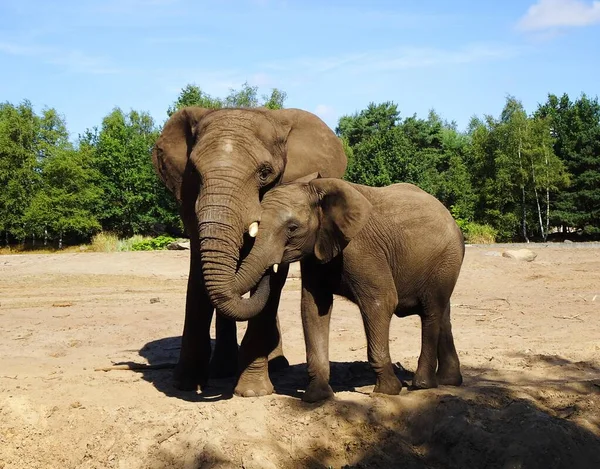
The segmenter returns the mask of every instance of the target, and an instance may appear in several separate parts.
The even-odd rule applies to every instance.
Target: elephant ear
[[[293,183],[298,183],[302,184],[304,183],[308,183],[314,180],[314,179],[318,179],[322,177],[321,176],[319,172],[315,172],[310,174],[296,179],[290,182]]]
[[[346,169],[347,161],[341,141],[331,129],[317,116],[309,112],[298,109],[269,110],[269,114],[282,130],[282,137],[284,141],[287,158],[286,166],[281,183],[286,183],[294,181],[305,176],[311,171],[318,171],[322,177],[342,177]]]
[[[174,195],[181,203],[181,191],[183,175],[186,169],[187,163],[195,141],[198,126],[203,117],[213,110],[197,107],[186,107],[174,113],[165,124],[152,152],[152,159],[155,170],[166,186]]]
[[[316,179],[309,183],[316,191],[319,196],[320,225],[314,249],[315,256],[322,263],[328,262],[340,253],[354,237],[358,234],[368,221],[372,210],[372,204],[357,190],[348,183],[340,179],[330,178]]]

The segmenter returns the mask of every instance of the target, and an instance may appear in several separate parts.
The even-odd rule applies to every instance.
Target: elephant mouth
[[[267,267],[256,284],[249,290],[242,294],[241,295],[242,298],[250,298],[252,295],[252,289],[257,287],[258,284],[262,281],[264,277],[271,274],[271,272],[275,274],[279,272],[280,263],[275,263],[269,267]]]

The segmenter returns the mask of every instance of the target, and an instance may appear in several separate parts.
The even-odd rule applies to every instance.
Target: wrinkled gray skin
[[[462,234],[450,213],[437,199],[411,184],[396,184],[381,189],[353,184],[337,179],[317,178],[312,175],[291,184],[283,185],[266,194],[262,204],[261,229],[251,252],[242,265],[240,271],[251,270],[258,273],[256,283],[262,273],[273,269],[273,264],[283,264],[302,259],[302,315],[310,382],[303,399],[312,402],[324,399],[333,394],[329,384],[329,365],[328,348],[330,315],[334,294],[342,295],[359,305],[366,331],[369,361],[378,376],[374,392],[397,395],[403,386],[394,373],[389,352],[389,329],[392,316],[420,315],[422,327],[422,348],[413,382],[414,388],[432,388],[439,384],[458,385],[462,383],[459,360],[454,345],[450,319],[450,298],[459,275],[464,255],[464,242]]]
[[[237,395],[250,396],[269,394],[273,389],[268,376],[267,357],[285,367],[288,363],[283,356],[276,315],[281,292],[287,273],[285,267],[277,274],[266,274],[261,283],[255,271],[236,274],[241,255],[248,252],[252,244],[249,227],[260,220],[260,202],[262,195],[280,183],[292,180],[315,171],[334,177],[341,177],[345,171],[346,159],[339,138],[316,116],[303,110],[231,109],[211,110],[189,106],[173,114],[166,123],[153,151],[153,164],[160,177],[179,202],[181,216],[190,239],[191,251],[184,327],[179,361],[174,372],[174,385],[181,390],[194,390],[207,384],[209,375],[221,377],[239,373],[235,391]],[[255,317],[250,321],[238,354],[235,321]],[[216,346],[211,360],[210,326],[214,307],[218,312],[216,322]],[[259,284],[251,299],[242,299],[241,295]]]

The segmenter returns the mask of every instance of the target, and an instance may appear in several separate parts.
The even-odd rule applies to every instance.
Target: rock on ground
[[[176,241],[167,245],[167,249],[170,250],[189,250],[190,248],[190,242],[188,241]]]
[[[508,258],[530,262],[537,258],[537,253],[534,252],[528,249],[521,249],[517,250],[507,250],[502,253],[502,256]]]

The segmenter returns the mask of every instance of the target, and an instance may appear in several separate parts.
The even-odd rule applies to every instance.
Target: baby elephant
[[[421,352],[413,382],[415,388],[431,388],[441,384],[459,386],[462,382],[459,360],[454,345],[450,319],[450,298],[459,275],[464,255],[463,235],[448,210],[435,198],[412,184],[403,183],[377,188],[348,183],[339,179],[321,178],[316,174],[270,190],[263,198],[259,233],[249,255],[240,269],[239,275],[254,275],[257,281],[267,269],[302,259],[302,292],[301,307],[310,382],[302,400],[313,402],[330,397],[333,393],[329,383],[330,370],[328,352],[330,315],[334,294],[342,295],[359,306],[365,328],[368,347],[368,359],[377,376],[374,392],[397,395],[403,386],[394,373],[389,351],[389,330],[392,316],[420,315],[422,328]]]

